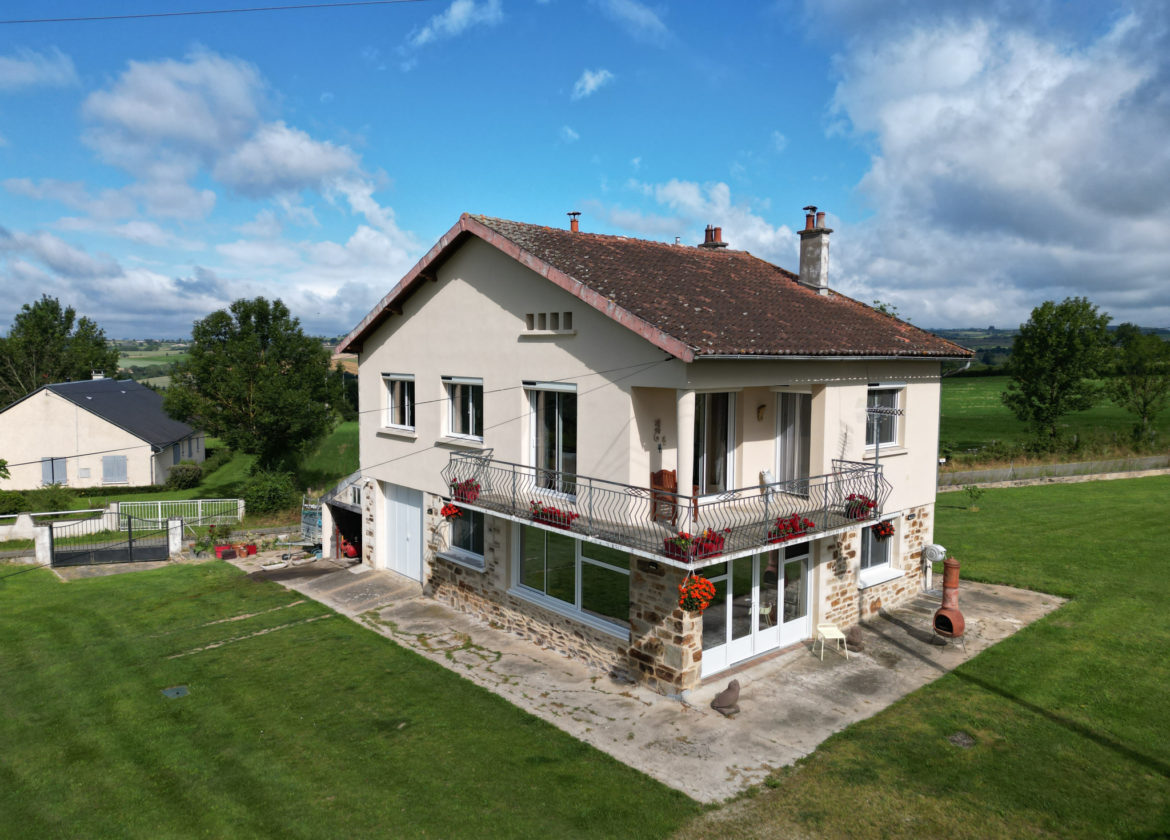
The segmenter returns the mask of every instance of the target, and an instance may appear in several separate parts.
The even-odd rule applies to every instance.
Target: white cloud
[[[283,228],[274,211],[270,208],[262,208],[253,220],[237,226],[236,230],[248,237],[267,238],[275,238],[283,232]]]
[[[835,285],[862,299],[889,299],[911,318],[926,325],[1019,322],[1042,300],[1084,294],[1119,319],[1165,321],[1170,314],[1170,197],[1164,187],[1170,180],[1170,114],[1164,94],[1168,70],[1164,38],[1148,38],[1154,23],[1130,15],[1097,39],[1078,45],[983,19],[909,25],[880,39],[859,40],[837,62],[841,77],[832,104],[848,130],[874,140],[877,151],[859,189],[877,212],[834,245]]]
[[[606,15],[620,24],[630,35],[641,40],[660,45],[669,40],[670,32],[660,16],[647,5],[636,0],[597,0],[599,6]]]
[[[615,77],[613,73],[607,69],[602,68],[595,71],[586,69],[575,83],[570,97],[575,100],[590,96],[602,87],[613,81]]]
[[[105,255],[95,257],[55,236],[43,231],[34,233],[10,232],[0,226],[0,253],[7,252],[26,255],[36,259],[56,274],[75,279],[86,279],[109,275],[118,276],[123,272],[115,260]]]
[[[786,149],[788,141],[785,135],[778,130],[774,130],[771,134],[771,144],[774,151],[781,154]]]
[[[103,223],[89,218],[65,217],[57,221],[53,227],[63,231],[98,233],[157,248],[168,248],[191,251],[200,250],[205,246],[202,242],[181,237],[151,221],[138,219],[118,224]]]
[[[423,28],[413,33],[407,40],[411,47],[418,48],[439,40],[455,37],[474,26],[499,24],[503,17],[500,0],[485,0],[481,3],[474,0],[455,0],[445,11],[431,18]]]
[[[91,195],[84,183],[76,181],[67,182],[55,179],[43,179],[36,181],[25,178],[14,178],[4,181],[4,188],[14,194],[39,200],[56,201],[72,209],[81,211],[97,219],[111,219],[128,217],[134,214],[136,209],[134,200],[122,191],[110,189],[103,190],[97,195]]]
[[[310,188],[319,189],[326,180],[358,169],[358,158],[349,148],[313,139],[304,131],[286,126],[282,121],[261,126],[255,135],[219,160],[214,169],[214,176],[242,194],[253,198]]]
[[[64,87],[77,83],[77,76],[72,59],[54,46],[45,52],[39,52],[25,48],[19,48],[11,55],[0,55],[0,90],[16,90],[37,87]]]
[[[560,130],[560,134],[561,140],[565,143],[573,143],[580,139],[580,134],[571,127],[567,125],[563,125]]]

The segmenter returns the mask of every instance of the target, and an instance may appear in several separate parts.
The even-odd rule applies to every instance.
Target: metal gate
[[[51,565],[55,567],[158,560],[165,560],[169,557],[167,525],[165,520],[143,519],[127,514],[102,513],[102,515],[85,519],[55,522],[50,525]]]

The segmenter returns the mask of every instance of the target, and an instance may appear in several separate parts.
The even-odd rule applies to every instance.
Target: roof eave
[[[435,278],[430,269],[468,236],[475,236],[633,332],[672,356],[688,363],[697,357],[694,348],[658,328],[607,298],[588,286],[527,251],[505,236],[464,213],[458,221],[340,343],[338,352],[360,352],[365,339],[395,312],[401,313],[401,303],[424,279]]]

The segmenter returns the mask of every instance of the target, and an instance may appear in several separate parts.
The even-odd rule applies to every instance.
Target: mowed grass
[[[954,377],[942,379],[941,396],[940,449],[950,447],[957,453],[999,441],[1010,444],[1022,444],[1031,440],[1031,431],[1003,404],[1001,396],[1010,380],[1004,377]],[[1135,420],[1132,414],[1106,400],[1091,409],[1067,415],[1063,420],[1065,436],[1076,436],[1087,443],[1101,445],[1128,445]],[[1154,425],[1162,440],[1170,436],[1170,412],[1165,412]]]
[[[307,487],[322,488],[358,470],[359,466],[358,421],[340,423],[304,460],[297,471],[302,485]]]
[[[0,832],[5,838],[334,837],[451,838],[663,837],[699,810],[699,805],[392,642],[273,583],[254,581],[226,564],[210,563],[62,583],[47,571],[0,567],[0,780]],[[186,685],[188,696],[168,700],[161,690]]]
[[[1165,507],[1170,495],[1170,476],[1117,481],[990,490],[981,498],[979,512],[966,511],[954,496],[939,499],[935,537],[962,562],[963,578],[1030,588],[1071,597],[1070,603],[873,717],[830,738],[810,758],[771,779],[769,787],[682,827],[677,837],[956,838],[1165,838],[1170,831],[1170,587],[1165,557]],[[963,731],[976,740],[969,750],[950,744],[947,737]]]
[[[187,360],[189,355],[186,351],[141,350],[139,351],[124,351],[119,355],[118,364],[120,369],[127,369],[133,366],[145,367],[153,365],[169,365]]]

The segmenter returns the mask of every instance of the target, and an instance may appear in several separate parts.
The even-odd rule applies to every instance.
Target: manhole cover
[[[954,745],[966,749],[973,747],[976,742],[973,736],[965,732],[957,732],[947,737],[947,740]]]
[[[161,693],[168,698],[174,699],[188,695],[188,687],[185,685],[179,685],[162,689]]]

